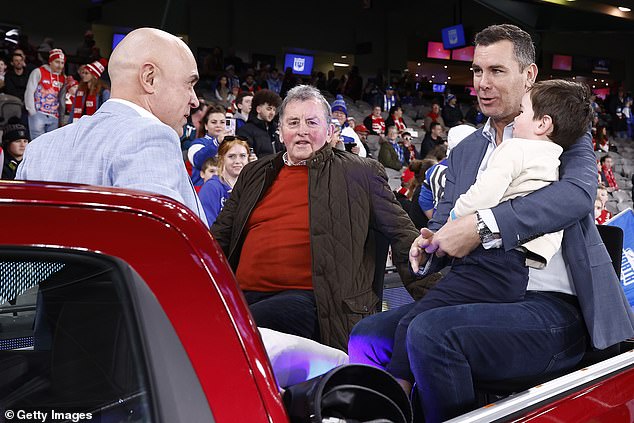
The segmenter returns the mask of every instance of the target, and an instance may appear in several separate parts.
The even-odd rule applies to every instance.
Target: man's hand
[[[480,238],[477,232],[477,219],[475,214],[471,214],[448,222],[434,234],[431,247],[426,249],[427,252],[436,251],[436,254],[440,256],[444,254],[459,258],[466,256],[476,248],[480,243]]]
[[[426,260],[426,254],[424,250],[430,247],[434,234],[433,232],[426,228],[422,228],[420,231],[420,235],[414,240],[410,249],[409,258],[411,268],[414,273],[418,272],[422,261]]]
[[[355,146],[351,148],[351,152],[357,155],[360,153],[360,147],[356,146]]]

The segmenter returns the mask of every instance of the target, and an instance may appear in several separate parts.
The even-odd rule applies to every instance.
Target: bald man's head
[[[112,86],[112,97],[128,100],[148,110],[164,123],[171,127],[180,135],[190,110],[198,106],[198,100],[193,88],[198,79],[197,65],[190,50],[182,40],[166,32],[152,28],[140,28],[129,33],[117,46],[110,57],[109,70]]]

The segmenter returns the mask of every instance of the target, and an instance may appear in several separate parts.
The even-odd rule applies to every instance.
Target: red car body
[[[121,189],[64,184],[20,182],[2,182],[0,186],[0,215],[5,226],[1,246],[70,250],[119,258],[136,271],[154,294],[168,318],[188,356],[216,422],[287,422],[288,418],[260,337],[232,273],[221,251],[202,222],[180,203],[165,197]],[[609,422],[634,420],[632,401],[634,397],[634,354],[624,355],[616,368],[597,371],[585,381],[583,371],[567,376],[568,380],[551,389],[549,384],[507,399],[460,417],[455,421],[600,421]],[[544,396],[544,389],[553,391]]]

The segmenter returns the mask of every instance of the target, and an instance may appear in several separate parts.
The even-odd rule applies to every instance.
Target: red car
[[[262,342],[232,273],[219,247],[199,219],[179,203],[161,196],[119,189],[65,184],[0,182],[0,214],[3,234],[0,249],[0,408],[6,421],[41,421],[42,416],[30,413],[56,413],[70,421],[88,421],[98,415],[102,422],[138,421],[149,422],[285,422],[289,421]],[[633,421],[634,378],[632,353],[628,353],[461,417],[456,421],[531,420],[566,421]]]

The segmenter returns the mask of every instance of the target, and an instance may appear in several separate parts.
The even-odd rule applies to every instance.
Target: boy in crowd
[[[450,214],[451,220],[484,209],[491,208],[504,201],[533,192],[558,180],[559,157],[564,149],[573,144],[587,130],[591,117],[588,88],[583,85],[561,80],[553,80],[535,83],[522,99],[520,115],[515,118],[513,132],[514,138],[499,145],[495,150],[487,168],[468,191],[459,198]],[[521,300],[525,295],[528,279],[528,267],[543,268],[560,247],[563,231],[541,236],[514,250],[506,251],[502,248],[485,249],[482,245],[466,257],[454,260],[450,272],[400,320],[395,336],[394,351],[387,371],[403,381],[406,388],[412,380],[405,340],[409,324],[416,316],[430,309],[452,305],[488,302],[513,302]],[[425,274],[435,271],[433,256],[421,273]]]

